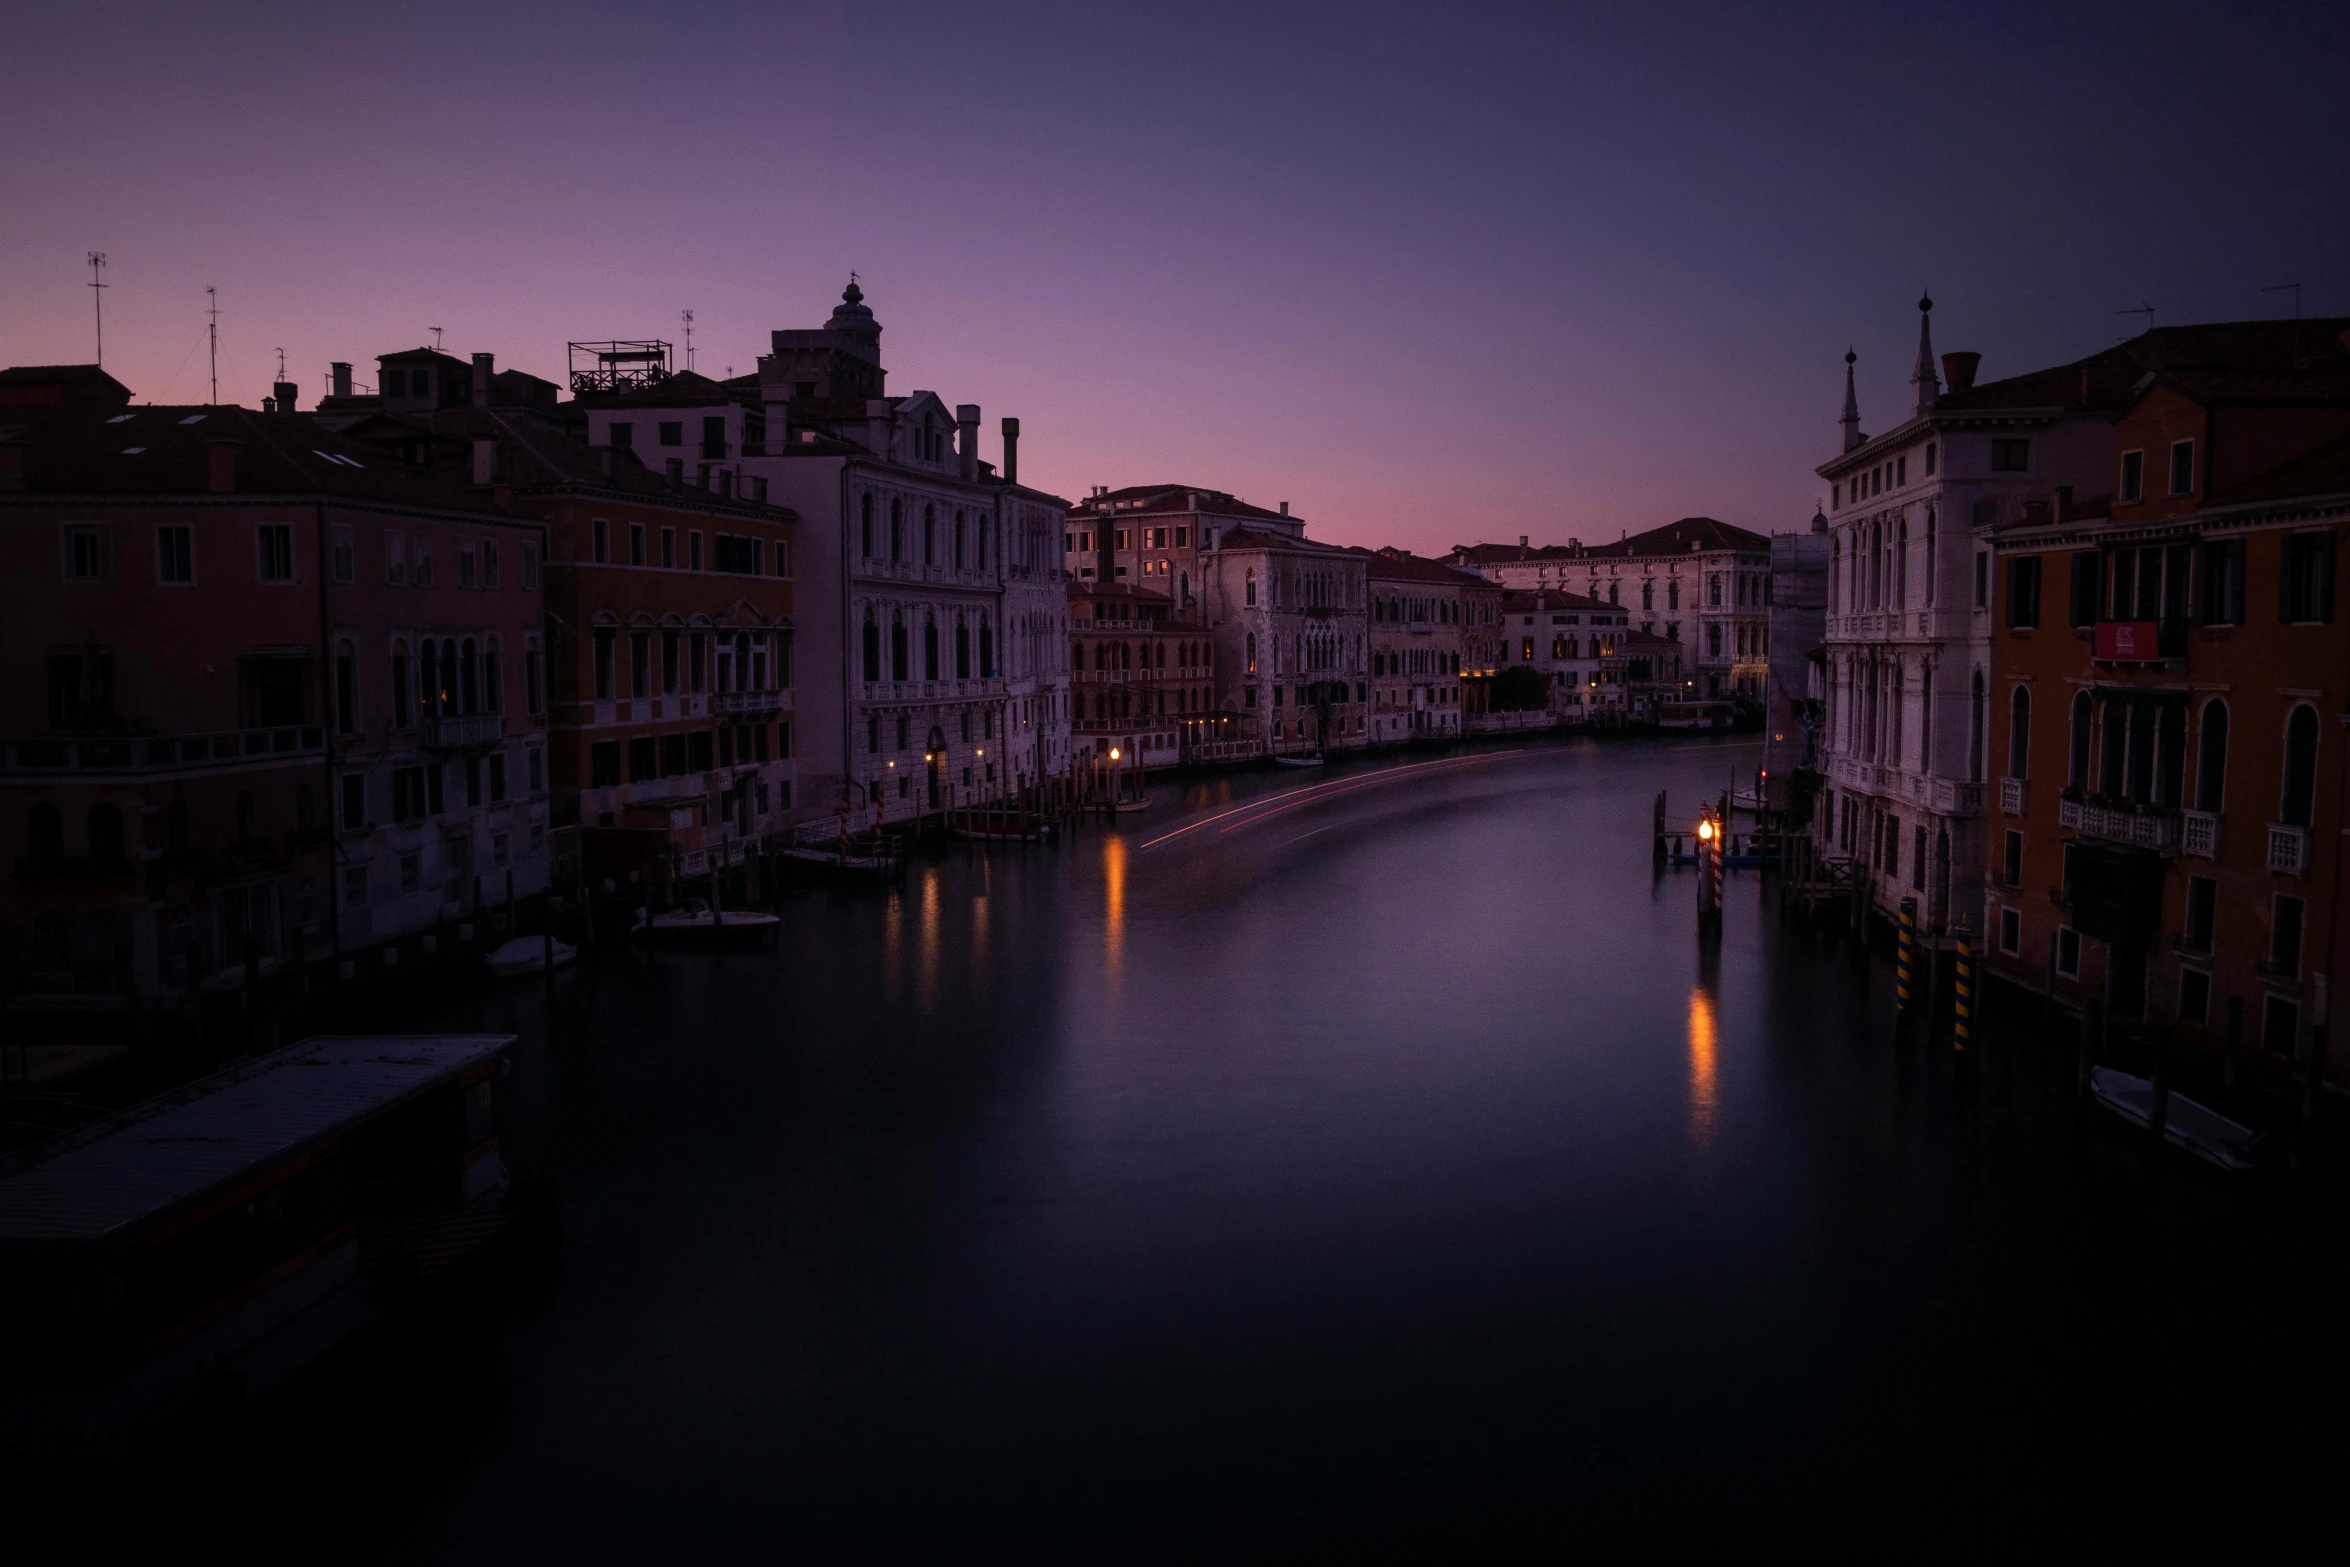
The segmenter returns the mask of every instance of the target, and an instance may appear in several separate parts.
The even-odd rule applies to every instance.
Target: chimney
[[[1970,390],[1974,385],[1981,358],[1980,352],[1956,351],[1943,354],[1941,358],[1947,390],[1952,393]]]
[[[1521,551],[1527,550],[1530,545],[1530,535],[1521,535],[1520,540]]]
[[[476,437],[472,443],[472,483],[481,486],[492,485],[496,479],[497,441],[490,437]]]
[[[490,401],[490,383],[494,373],[494,356],[489,353],[477,352],[472,355],[471,398],[472,406],[478,409],[488,409]]]
[[[1286,517],[1290,515],[1290,503],[1286,500],[1279,502],[1279,511],[1281,516]]]
[[[294,383],[282,380],[275,383],[273,387],[276,411],[282,414],[290,414],[296,411],[298,400],[298,386]]]
[[[237,464],[240,441],[216,439],[207,441],[208,467],[208,487],[211,493],[233,493],[237,486]]]
[[[598,449],[600,471],[603,477],[608,479],[613,475],[614,464],[613,447],[606,445]]]
[[[975,482],[978,475],[978,455],[977,446],[981,412],[980,405],[956,405],[956,418],[959,435],[960,475],[965,482]]]
[[[885,398],[866,399],[865,406],[867,431],[866,443],[872,454],[886,459],[891,456],[890,448],[894,412],[893,405]]]
[[[1003,456],[1003,475],[1008,484],[1018,484],[1017,457],[1017,446],[1020,433],[1020,420],[1015,417],[1007,417],[1002,420]]]
[[[2067,521],[2071,513],[2074,500],[2074,487],[2069,485],[2058,485],[2054,491],[2053,520],[2059,523]]]
[[[332,395],[338,398],[346,398],[352,395],[351,363],[338,361],[330,364]]]
[[[14,441],[0,442],[0,493],[22,493],[26,483],[26,446]]]

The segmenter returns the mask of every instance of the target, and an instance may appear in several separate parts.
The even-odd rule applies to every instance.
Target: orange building
[[[1166,594],[1097,580],[1072,580],[1068,586],[1071,650],[1073,755],[1104,754],[1117,745],[1127,765],[1146,769],[1176,766],[1200,743],[1228,739],[1233,715],[1213,713],[1213,642],[1198,619],[1180,613]]]
[[[2215,326],[2208,355],[2182,341],[2173,362],[2145,377],[2113,428],[2113,495],[2078,504],[2065,491],[1992,536],[1997,594],[1991,665],[1991,824],[1986,946],[1992,971],[2066,1005],[2103,1004],[2117,1018],[2176,1028],[2181,1038],[2304,1082],[2323,1057],[2328,984],[2343,945],[2341,836],[2350,766],[2350,630],[2341,617],[2341,526],[2350,519],[2350,321],[2262,324],[2263,351]],[[2322,1070],[2335,1085],[2350,1080],[2338,1063]]]

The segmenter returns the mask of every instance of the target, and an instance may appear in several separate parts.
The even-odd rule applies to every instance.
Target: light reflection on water
[[[1701,1146],[1711,1141],[1714,1133],[1716,1112],[1717,1039],[1714,995],[1709,987],[1701,985],[1690,991],[1687,1034],[1689,1058],[1689,1122],[1692,1139]]]

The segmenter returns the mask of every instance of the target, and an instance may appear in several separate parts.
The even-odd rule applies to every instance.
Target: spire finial
[[[1846,388],[1840,421],[1843,437],[1843,450],[1849,451],[1862,443],[1854,377],[1857,354],[1849,345],[1845,360],[1847,368]]]
[[[1932,411],[1938,400],[1939,384],[1935,371],[1930,338],[1930,313],[1932,306],[1931,295],[1922,290],[1919,308],[1921,315],[1918,357],[1913,372],[1913,417],[1923,417]]]

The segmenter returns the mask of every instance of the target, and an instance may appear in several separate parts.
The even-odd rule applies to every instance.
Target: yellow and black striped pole
[[[1897,1010],[1905,1019],[1913,1007],[1917,904],[1914,896],[1904,896],[1900,901],[1897,938],[1896,989]]]
[[[1970,923],[1963,915],[1958,927],[1954,982],[1954,1023],[1953,1036],[1954,1052],[1963,1057],[1970,1046],[1972,1003],[1974,984],[1974,957],[1971,941]]]

